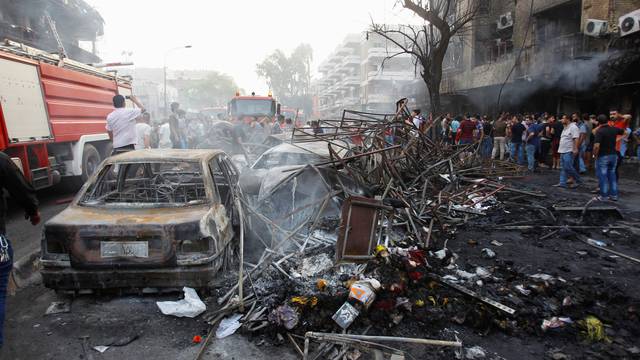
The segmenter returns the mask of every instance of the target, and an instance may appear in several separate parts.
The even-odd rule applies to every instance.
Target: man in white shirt
[[[106,128],[113,143],[113,154],[134,150],[137,141],[136,126],[136,119],[145,111],[142,105],[135,96],[130,96],[130,100],[139,108],[125,108],[125,97],[121,95],[117,95],[113,97],[113,104],[115,108],[107,117],[107,121]]]
[[[173,146],[171,138],[171,128],[168,120],[165,120],[165,121],[162,125],[158,127],[158,148],[163,149],[171,149]]]
[[[575,187],[581,185],[582,181],[574,166],[574,159],[579,153],[578,143],[580,136],[580,131],[577,125],[571,121],[567,115],[562,115],[562,123],[564,128],[561,134],[558,151],[560,158],[560,182],[553,186],[567,188],[567,183],[568,177],[572,177],[575,181]]]
[[[135,147],[136,150],[143,149],[151,149],[151,135],[152,129],[149,124],[149,120],[150,116],[149,113],[143,113],[138,119],[135,126],[136,133],[137,137],[137,141]]]

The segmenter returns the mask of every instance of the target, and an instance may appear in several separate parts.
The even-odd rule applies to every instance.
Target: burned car
[[[119,288],[207,287],[223,265],[229,263],[237,244],[234,235],[239,224],[238,201],[242,194],[238,183],[238,172],[226,154],[219,150],[135,150],[105,159],[99,169],[80,191],[69,207],[46,223],[41,249],[43,283],[50,288],[64,290]]]

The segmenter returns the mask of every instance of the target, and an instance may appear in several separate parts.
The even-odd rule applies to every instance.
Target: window
[[[94,206],[106,206],[112,204],[141,204],[151,206],[186,206],[204,203],[208,201],[202,175],[202,169],[198,162],[155,162],[110,164],[104,167],[94,183],[90,184],[80,203],[81,205]]]

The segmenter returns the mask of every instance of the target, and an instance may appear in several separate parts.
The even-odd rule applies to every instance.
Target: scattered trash
[[[300,274],[303,277],[312,277],[316,275],[325,271],[333,266],[333,260],[326,254],[323,253],[318,255],[306,258],[303,259]]]
[[[53,301],[45,311],[45,315],[48,315],[64,313],[69,313],[70,311],[71,306],[70,302],[62,301]]]
[[[488,259],[492,259],[496,257],[496,253],[492,250],[488,248],[483,248],[481,251],[484,257]]]
[[[609,341],[608,337],[607,337],[605,332],[603,323],[599,319],[594,316],[590,315],[581,320],[576,323],[581,330],[581,334],[588,340],[592,342]]]
[[[375,299],[376,297],[376,290],[380,289],[380,284],[377,280],[373,279],[366,279],[355,282],[351,285],[349,295],[349,299],[354,299],[358,301],[363,304],[365,308],[368,308]]]
[[[477,267],[475,270],[475,274],[481,278],[487,278],[491,276],[491,272],[486,269],[482,267]]]
[[[104,346],[100,345],[102,346],[94,346],[93,349],[98,352],[100,353],[104,353],[108,348],[109,350],[109,346]]]
[[[565,326],[566,324],[570,324],[574,322],[568,317],[552,317],[552,318],[547,320],[547,319],[543,320],[541,327],[543,331],[550,329],[560,328]]]
[[[474,346],[465,350],[465,359],[483,359],[486,357],[486,353],[484,349],[482,347],[478,346]]]
[[[589,238],[586,241],[588,244],[601,247],[606,247],[607,245],[606,243],[600,240],[597,240]]]
[[[515,288],[522,294],[526,296],[529,296],[531,294],[531,290],[526,289],[523,285],[516,285]]]
[[[447,249],[442,249],[435,252],[434,253],[435,257],[441,260],[445,258],[447,253],[446,250]]]
[[[317,279],[316,285],[317,289],[321,291],[325,291],[325,290],[327,286],[327,281],[323,279],[319,279],[318,281]]]
[[[495,246],[503,246],[503,243],[496,240],[493,240],[489,243]]]
[[[298,323],[299,319],[299,314],[295,309],[288,305],[281,305],[272,311],[268,316],[268,320],[273,323],[284,327],[289,330],[293,329]]]
[[[341,328],[346,329],[350,326],[360,313],[354,306],[347,302],[345,302],[336,312],[332,317],[332,318]]]
[[[193,318],[203,313],[206,309],[206,305],[202,302],[194,289],[187,287],[183,287],[184,295],[184,299],[177,301],[170,301],[156,302],[162,313],[166,315],[170,315],[178,317],[186,317]]]
[[[580,256],[584,256],[588,255],[588,252],[586,251],[576,251],[576,253]]]
[[[241,327],[241,323],[239,321],[243,315],[241,314],[235,314],[231,316],[221,320],[218,327],[216,331],[216,338],[221,339],[231,335],[235,333],[237,329]]]
[[[195,335],[192,340],[192,343],[197,344],[201,343],[202,341],[202,337],[199,335]]]

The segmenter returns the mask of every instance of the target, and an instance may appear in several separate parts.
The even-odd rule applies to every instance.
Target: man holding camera
[[[113,143],[113,150],[112,155],[134,150],[137,143],[136,123],[136,119],[145,111],[144,107],[135,96],[127,96],[138,108],[125,108],[125,97],[121,95],[117,95],[113,97],[113,104],[115,108],[107,117],[107,121],[106,128]]]

